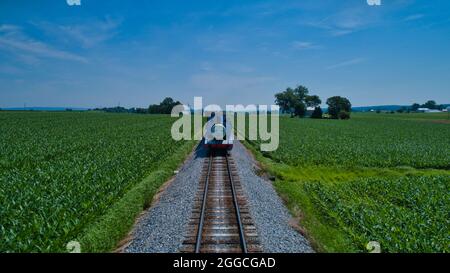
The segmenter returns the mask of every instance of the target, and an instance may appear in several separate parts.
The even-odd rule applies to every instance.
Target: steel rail
[[[208,190],[209,182],[212,166],[213,156],[211,152],[210,151],[209,159],[207,176],[206,178],[203,196],[202,206],[201,209],[200,220],[198,228],[197,235],[195,250],[195,253],[200,253],[201,244],[203,227],[204,223],[204,219],[206,208]]]
[[[241,219],[239,206],[236,194],[233,177],[232,178],[232,173],[230,169],[229,159],[227,154],[225,155],[226,161],[227,169],[230,181],[233,199],[233,201],[235,208],[237,221],[238,225],[240,240],[243,253],[248,253],[245,237],[244,230]]]

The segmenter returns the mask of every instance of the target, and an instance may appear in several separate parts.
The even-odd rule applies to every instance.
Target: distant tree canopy
[[[408,109],[405,107],[401,107],[400,109],[396,110],[397,113],[401,113],[408,112]]]
[[[292,88],[287,88],[286,91],[275,94],[275,103],[279,106],[281,111],[287,113],[293,113],[295,106],[296,98]]]
[[[112,107],[106,108],[108,107],[102,108],[98,108],[92,109],[95,111],[103,111],[109,113],[129,113],[130,111],[130,109],[127,109],[123,107],[118,106],[116,107]]]
[[[174,106],[181,104],[182,103],[178,101],[174,101],[171,97],[167,97],[159,104],[150,105],[148,108],[130,108],[128,109],[120,106],[107,108],[96,108],[92,110],[97,111],[102,111],[112,113],[126,113],[149,114],[170,114]]]
[[[420,107],[420,104],[416,103],[415,103],[411,106],[411,110],[413,111],[417,111]]]
[[[338,96],[336,96],[329,98],[326,102],[328,106],[328,114],[334,119],[346,119],[350,118],[351,107],[351,103],[350,102],[347,98]]]
[[[146,108],[134,108],[134,111],[132,112],[139,114],[146,114],[148,113],[148,109]]]
[[[318,95],[313,95],[311,96],[306,96],[305,102],[308,107],[312,107],[316,108],[320,106],[322,102]]]
[[[323,115],[323,112],[320,106],[317,106],[313,112],[311,116],[311,118],[317,119],[321,119]]]
[[[435,109],[437,109],[437,104],[434,100],[430,100],[428,101],[424,104],[423,105],[424,108]]]
[[[433,100],[429,100],[425,103],[420,105],[421,104],[415,103],[413,104],[410,109],[413,111],[418,111],[419,108],[426,108],[434,110],[441,110],[445,108],[444,105],[439,105]]]
[[[275,103],[279,106],[281,111],[285,113],[290,113],[292,117],[295,116],[302,117],[305,115],[307,107],[318,107],[321,103],[320,98],[316,95],[309,96],[309,90],[304,86],[300,85],[293,89],[289,87],[284,91],[275,94]]]
[[[170,114],[174,106],[182,104],[178,101],[174,101],[172,98],[168,97],[166,97],[159,105],[153,104],[155,105],[150,105],[148,109],[148,113],[153,114]]]

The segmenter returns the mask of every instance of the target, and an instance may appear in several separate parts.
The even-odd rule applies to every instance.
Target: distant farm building
[[[442,112],[440,110],[425,108],[418,108],[417,112],[424,113],[438,113]]]

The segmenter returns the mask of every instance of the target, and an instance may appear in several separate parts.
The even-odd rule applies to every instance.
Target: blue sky
[[[382,6],[370,6],[363,0],[252,1],[248,0],[174,1],[157,1],[81,0],[81,6],[68,6],[65,0],[0,0],[0,107],[29,106],[50,106],[95,107],[116,105],[146,107],[168,95],[192,105],[194,96],[203,96],[206,103],[233,104],[272,104],[274,92],[302,83],[325,101],[329,96],[338,95],[348,97],[355,106],[385,104],[409,104],[433,99],[440,103],[450,103],[450,0],[382,0]]]

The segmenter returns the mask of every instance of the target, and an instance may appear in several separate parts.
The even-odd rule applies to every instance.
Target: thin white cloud
[[[66,0],[67,4],[70,6],[75,6],[73,5],[77,6],[81,6],[81,0]]]
[[[381,13],[368,13],[366,9],[367,7],[363,5],[358,6],[348,6],[340,10],[333,14],[321,19],[309,19],[305,21],[301,22],[301,24],[307,26],[316,28],[321,29],[329,33],[329,35],[335,37],[347,35],[363,30],[371,26],[378,24],[380,20]]]
[[[335,29],[337,30],[332,30],[330,33],[332,36],[337,37],[351,34],[357,31],[358,30],[348,29]]]
[[[122,19],[118,18],[107,17],[102,20],[95,20],[81,23],[66,25],[59,25],[43,22],[35,23],[36,26],[44,31],[48,34],[72,44],[75,42],[85,48],[91,48],[111,39],[117,34],[117,28],[122,24]]]
[[[16,53],[16,57],[18,61],[27,65],[34,66],[32,65],[36,65],[40,63],[40,59],[37,57],[31,55],[27,53],[26,54]]]
[[[31,55],[33,57],[38,57],[53,58],[63,60],[82,62],[87,62],[87,59],[81,56],[65,51],[56,49],[45,43],[31,38],[26,35],[20,27],[11,25],[0,25],[0,49],[3,49],[11,51],[19,56],[27,55]]]
[[[13,25],[3,24],[4,25],[0,25],[0,33],[4,32],[5,33],[16,33],[21,30],[21,28],[17,26]]]
[[[404,21],[413,21],[421,19],[426,16],[423,14],[413,14],[411,15],[410,15],[405,18],[404,17]]]
[[[8,74],[12,75],[21,74],[23,71],[20,69],[14,66],[10,65],[0,65],[0,74]]]
[[[344,67],[345,67],[362,63],[363,62],[367,60],[364,58],[355,58],[353,59],[347,60],[339,63],[328,66],[325,68],[328,70]]]
[[[319,48],[319,46],[311,42],[301,41],[296,41],[292,42],[292,47],[295,49],[299,50],[314,49]]]

